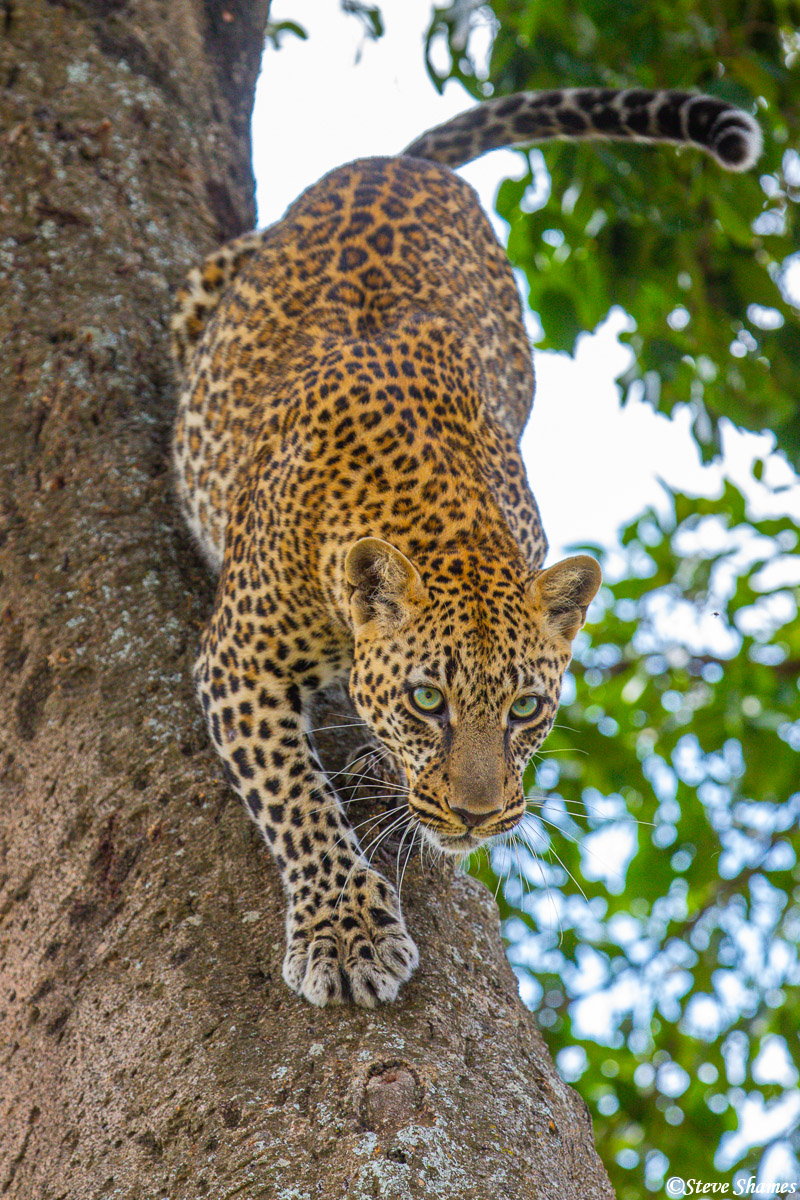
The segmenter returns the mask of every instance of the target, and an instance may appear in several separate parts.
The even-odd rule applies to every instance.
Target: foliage
[[[746,1097],[760,1096],[768,1107],[779,1104],[796,1084],[800,1070],[800,841],[796,830],[800,813],[800,634],[794,585],[800,578],[800,544],[790,520],[747,520],[742,496],[729,484],[719,500],[697,500],[675,493],[670,520],[648,511],[623,531],[624,562],[615,564],[619,581],[602,589],[606,615],[584,634],[572,667],[577,686],[534,769],[545,794],[535,802],[523,846],[497,850],[475,868],[494,891],[498,872],[509,874],[500,899],[513,961],[566,1072],[594,1108],[598,1146],[623,1199],[661,1188],[669,1174],[694,1174],[708,1181],[731,1182],[732,1162],[725,1145]],[[761,1145],[737,1163],[748,1177],[756,1172]],[[612,849],[623,861],[609,864]]]
[[[800,360],[799,289],[789,297],[787,267],[792,255],[800,276],[800,159],[795,148],[800,140],[800,4],[792,0],[660,0],[643,5],[627,0],[573,0],[556,6],[543,0],[499,0],[480,7],[470,0],[459,0],[435,13],[428,39],[429,68],[439,88],[447,78],[458,78],[476,96],[545,87],[642,85],[698,89],[756,110],[765,130],[765,153],[758,171],[731,177],[702,154],[607,143],[547,145],[544,159],[537,151],[525,157],[523,178],[502,184],[496,207],[510,225],[509,255],[524,275],[544,332],[541,347],[572,351],[578,333],[596,327],[616,303],[633,316],[637,327],[628,337],[637,359],[622,383],[642,389],[664,412],[689,399],[697,411],[694,432],[707,458],[719,447],[718,418],[724,414],[744,428],[771,428],[791,462],[800,463],[800,416],[796,364]],[[484,77],[469,55],[469,29],[492,11],[496,25],[488,77]],[[431,50],[445,39],[450,52],[449,72],[436,71]],[[556,195],[548,202],[550,171]]]
[[[361,22],[366,37],[375,40],[383,36],[384,30],[383,20],[379,7],[365,3],[361,0],[340,0],[340,6],[343,12],[356,17]]]
[[[306,40],[308,36],[307,31],[297,23],[292,21],[267,21],[264,33],[265,41],[269,42],[276,49],[280,49],[284,38],[287,34],[302,40]]]
[[[579,640],[567,703],[527,783],[543,790],[518,844],[479,858],[472,868],[499,896],[512,960],[563,1069],[592,1106],[598,1145],[622,1200],[660,1191],[671,1173],[730,1185],[733,1172],[754,1175],[778,1145],[800,1157],[796,1084],[800,1067],[800,838],[800,625],[797,614],[800,549],[792,521],[753,517],[741,493],[729,483],[717,501],[672,494],[672,517],[646,512],[621,533],[622,551],[599,555],[613,583],[603,588],[604,615]],[[572,351],[576,338],[620,305],[634,317],[634,365],[622,380],[668,413],[679,400],[692,403],[695,436],[706,459],[718,449],[720,416],[750,429],[771,429],[790,461],[800,462],[798,295],[788,292],[789,263],[800,273],[800,157],[792,148],[800,139],[800,6],[787,0],[570,1],[556,6],[536,0],[457,1],[435,11],[428,39],[428,66],[437,85],[456,77],[476,96],[555,86],[672,86],[707,91],[757,111],[767,136],[760,172],[730,177],[700,154],[636,146],[554,144],[525,156],[523,178],[502,183],[496,207],[509,224],[509,255],[524,276],[543,330],[541,347]],[[470,30],[489,15],[495,24],[488,73],[470,56]],[[751,1119],[758,1107],[774,1117],[771,1134]],[[451,53],[449,71],[437,70],[443,39]]]
[[[379,7],[366,3],[362,0],[340,0],[340,8],[346,15],[355,17],[361,24],[365,39],[376,40],[382,37],[385,31],[382,15]],[[283,37],[288,34],[306,41],[308,34],[304,27],[294,21],[284,20],[282,21],[268,21],[265,28],[265,40],[271,43],[275,49],[280,49]]]

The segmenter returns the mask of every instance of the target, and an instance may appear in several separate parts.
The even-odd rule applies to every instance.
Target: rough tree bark
[[[218,775],[197,711],[189,674],[199,628],[209,609],[213,586],[182,530],[171,497],[167,455],[173,398],[164,337],[170,289],[202,253],[254,223],[248,118],[269,0],[5,0],[2,12],[2,163],[2,467],[0,658],[2,674],[0,965],[0,1194],[19,1200],[371,1197],[607,1197],[612,1189],[596,1156],[585,1106],[558,1077],[502,954],[494,902],[479,884],[462,876],[451,880],[410,866],[404,889],[408,922],[421,947],[423,964],[398,1005],[370,1013],[347,1007],[319,1012],[289,994],[280,978],[283,943],[282,897],[272,863]],[[344,748],[336,738],[327,753],[340,763]]]

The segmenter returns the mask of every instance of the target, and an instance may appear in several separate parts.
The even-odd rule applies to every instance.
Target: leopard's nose
[[[477,812],[459,808],[452,808],[451,811],[467,828],[473,828],[486,823],[501,813],[502,809],[500,807],[487,811],[486,810]]]

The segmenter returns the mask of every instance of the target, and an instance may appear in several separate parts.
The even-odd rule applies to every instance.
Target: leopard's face
[[[466,854],[491,836],[513,829],[525,812],[522,776],[525,766],[552,726],[560,692],[561,677],[569,659],[568,651],[559,656],[557,667],[542,671],[526,647],[480,645],[478,637],[462,636],[455,642],[438,638],[426,612],[418,620],[387,638],[358,639],[350,689],[361,716],[403,767],[409,787],[407,801],[410,817],[437,848],[456,854]],[[497,665],[487,663],[487,650],[497,654]]]
[[[364,539],[362,584],[354,590],[355,648],[349,689],[360,715],[404,768],[408,784],[407,802],[410,818],[428,840],[445,852],[464,855],[492,836],[512,830],[525,813],[522,771],[553,725],[563,676],[571,656],[571,639],[584,620],[585,608],[599,584],[599,569],[592,559],[575,559],[535,576],[517,578],[486,565],[476,585],[458,573],[448,582],[446,572],[425,580],[407,560],[390,556],[375,539]],[[351,563],[351,578],[359,575],[357,564]]]

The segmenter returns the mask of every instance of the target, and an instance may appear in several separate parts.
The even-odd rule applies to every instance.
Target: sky
[[[308,30],[308,41],[285,34],[279,51],[268,47],[256,97],[253,126],[259,225],[275,222],[298,194],[327,171],[356,157],[397,152],[430,126],[440,123],[475,103],[457,83],[450,83],[440,97],[427,76],[424,64],[423,37],[431,9],[431,0],[384,0],[380,5],[387,33],[376,43],[365,38],[361,22],[342,13],[337,0],[274,0],[271,21],[293,20]],[[548,562],[556,561],[571,544],[588,542],[613,547],[618,527],[651,504],[668,511],[659,478],[685,491],[717,495],[723,473],[718,466],[702,469],[691,434],[689,409],[678,410],[672,419],[654,413],[645,402],[630,402],[622,409],[614,377],[630,362],[628,348],[617,339],[629,319],[617,309],[597,332],[581,337],[576,355],[536,353],[537,393],[532,417],[522,441],[523,458],[551,546]],[[766,456],[774,443],[771,435],[740,435],[729,425],[724,436],[726,473],[753,498],[756,515],[771,512],[766,490],[751,478],[752,459]],[[498,183],[508,175],[520,175],[522,159],[512,151],[497,151],[459,171],[475,188],[501,239],[506,225],[492,210]],[[772,455],[765,473],[767,483],[789,483],[792,473],[778,456]],[[783,494],[781,508],[789,504],[800,515],[800,486],[791,497]],[[488,32],[476,49],[488,49]]]

